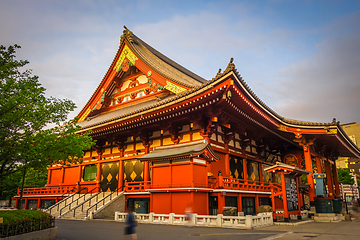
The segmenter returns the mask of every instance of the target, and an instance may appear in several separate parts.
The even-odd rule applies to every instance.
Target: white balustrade
[[[172,213],[168,214],[156,214],[152,213],[148,214],[138,214],[134,213],[135,217],[139,223],[167,224],[170,225],[190,225],[194,226],[217,227],[227,227],[234,228],[251,229],[257,227],[261,227],[271,225],[273,224],[273,218],[272,213],[261,213],[255,216],[250,215],[242,216],[223,216],[222,214],[214,215],[201,215],[193,214],[190,222],[187,220],[185,215],[176,214]],[[126,217],[128,213],[115,212],[115,221],[125,222]]]

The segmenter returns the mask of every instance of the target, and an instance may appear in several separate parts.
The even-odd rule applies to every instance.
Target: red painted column
[[[317,157],[316,158],[316,165],[318,174],[322,174],[323,172],[323,167],[321,158]]]
[[[226,177],[230,177],[230,172],[229,153],[228,151],[229,147],[228,143],[229,142],[225,143],[225,148],[224,150],[226,151],[225,158],[225,171],[224,176]]]
[[[77,192],[80,191],[81,188],[80,183],[81,185],[82,173],[82,166],[80,165],[77,167],[79,168],[78,171],[79,177],[78,175],[77,190],[76,189]]]
[[[307,144],[303,146],[305,160],[305,164],[306,170],[310,172],[307,176],[307,181],[310,186],[309,193],[309,195],[310,201],[314,201],[315,193],[315,188],[313,178],[312,160],[311,159],[310,148],[309,144]]]
[[[41,207],[41,198],[38,198],[37,210],[38,209],[42,208]]]
[[[259,170],[258,169],[259,173],[259,182],[261,182],[262,184],[263,180],[263,172],[262,163],[260,163],[258,164]]]
[[[272,187],[271,190],[271,198],[272,202],[273,216],[273,221],[275,222],[277,221],[276,216],[276,211],[275,200],[274,193],[275,195],[274,187]]]
[[[334,194],[336,198],[341,198],[341,196],[339,184],[338,173],[337,174],[336,160],[334,160],[334,163],[332,167],[333,173],[334,182],[335,188],[335,194]]]
[[[122,192],[123,191],[124,175],[124,162],[125,161],[121,160],[119,162],[119,168],[118,183],[118,187],[120,191],[120,188]]]
[[[219,192],[218,197],[218,214],[223,214],[223,208],[225,205],[225,195],[224,197],[223,192]]]
[[[48,174],[47,181],[47,185],[49,185],[51,180],[51,176],[52,170],[51,172],[50,168],[48,168]]]
[[[97,168],[96,183],[96,187],[100,188],[101,174],[101,164],[99,163],[97,163]]]
[[[28,198],[25,198],[25,202],[23,208],[24,209],[28,209]]]
[[[58,185],[62,185],[64,182],[65,170],[64,166],[62,166],[61,171],[61,183]]]
[[[238,196],[238,212],[243,212],[242,207],[242,198],[240,194]]]
[[[149,162],[145,161],[147,162],[144,162],[144,182],[146,182],[150,180],[150,175],[149,166]]]
[[[283,201],[284,215],[284,219],[285,221],[289,221],[289,215],[287,201],[286,187],[285,182],[285,176],[284,172],[281,172],[282,189]]]
[[[243,168],[244,182],[246,183],[248,178],[247,173],[247,161],[245,157],[243,160]]]
[[[330,167],[330,165],[329,161],[325,161],[325,165],[326,177],[328,188],[328,193],[329,197],[333,198],[334,196],[334,192],[332,178],[331,174],[332,175]]]

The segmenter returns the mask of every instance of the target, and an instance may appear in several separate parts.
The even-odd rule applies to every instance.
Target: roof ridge
[[[149,67],[151,67],[161,75],[172,80],[177,83],[183,85],[190,88],[203,83],[207,82],[207,80],[203,78],[191,71],[176,62],[163,54],[148,44],[138,37],[131,31],[124,26],[124,29],[120,44],[121,46],[124,41],[128,41],[129,44],[132,45],[131,49],[139,54],[149,62],[147,63],[153,65]],[[184,82],[178,80],[170,76],[169,75],[158,70],[151,61],[144,53],[139,51],[135,48],[132,48],[136,45],[141,48],[141,44],[144,48],[143,51],[146,50],[151,54],[158,59],[177,71],[172,73],[173,74],[177,75],[178,78],[184,78]],[[171,72],[171,69],[166,69],[170,72]],[[182,73],[185,76],[181,76]]]

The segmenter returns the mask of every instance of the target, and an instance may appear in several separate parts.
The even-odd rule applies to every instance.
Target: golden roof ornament
[[[126,38],[131,44],[133,41],[133,34],[124,24],[123,28],[124,26],[123,34],[121,36],[120,40],[121,44]]]
[[[235,64],[233,62],[234,59],[232,58],[231,57],[230,62],[227,67],[223,73],[224,74],[225,74],[235,69]]]
[[[222,76],[221,69],[221,67],[215,77],[217,79],[221,77]]]

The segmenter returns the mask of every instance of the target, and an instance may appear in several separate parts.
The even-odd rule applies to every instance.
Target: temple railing
[[[36,188],[24,188],[23,191],[23,196],[28,195],[57,195],[70,194],[74,193],[78,190],[77,186],[73,185],[69,185],[67,186],[48,187]],[[20,187],[17,191],[17,195],[21,195],[21,191]]]
[[[235,190],[254,191],[258,191],[271,192],[271,189],[274,188],[275,192],[280,191],[281,191],[281,185],[277,183],[265,182],[256,181],[232,178],[224,177],[208,177],[208,187],[214,189],[226,189]]]
[[[125,192],[143,192],[149,189],[161,189],[192,188],[217,189],[243,190],[248,191],[271,192],[272,187],[275,192],[281,191],[281,185],[277,183],[273,183],[256,181],[239,179],[234,178],[222,177],[221,178],[217,177],[212,177],[208,177],[208,184],[190,183],[163,184],[153,184],[149,181],[135,182],[125,182],[124,187]]]
[[[146,188],[147,189],[148,189],[151,183],[150,181],[143,181],[139,182],[125,182],[124,187],[125,192],[144,192]]]

